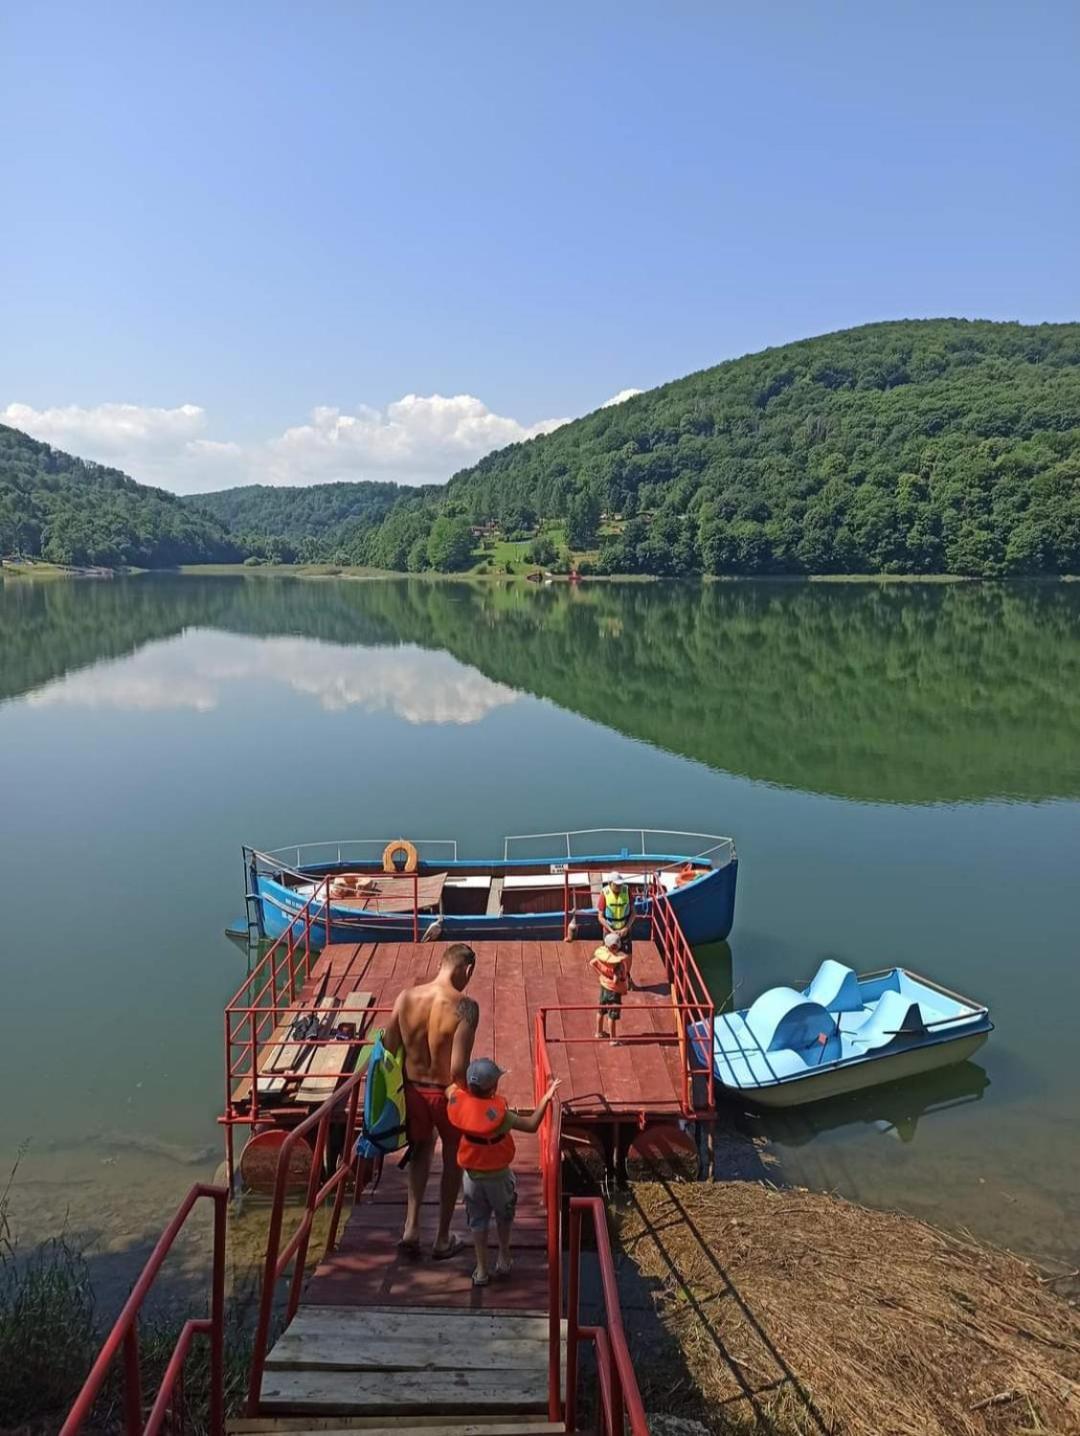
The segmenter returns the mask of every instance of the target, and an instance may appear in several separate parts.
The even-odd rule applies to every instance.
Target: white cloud
[[[77,456],[119,468],[141,482],[183,492],[192,487],[190,476],[205,473],[223,484],[239,482],[241,446],[203,438],[208,416],[202,407],[187,403],[169,408],[110,402],[91,407],[72,405],[38,409],[16,401],[0,411],[0,421]]]
[[[617,393],[600,405],[601,409],[618,405],[635,396],[643,392],[641,389],[631,387],[620,390]]]
[[[329,407],[315,408],[308,423],[290,428],[266,447],[270,468],[268,481],[281,484],[321,482],[362,477],[393,478],[406,483],[439,482],[497,448],[548,433],[568,420],[551,418],[529,426],[493,412],[479,399],[466,393],[453,396],[408,394],[381,410],[362,405],[352,413]]]
[[[554,417],[530,424],[496,413],[474,395],[406,395],[382,409],[361,405],[350,411],[328,406],[315,407],[308,420],[266,440],[243,443],[209,437],[207,411],[193,403],[166,408],[120,403],[39,409],[15,402],[0,411],[0,420],[64,450],[121,468],[138,480],[185,494],[242,484],[304,485],[341,480],[386,479],[406,484],[440,483],[495,449],[546,434],[570,420]],[[642,391],[625,388],[600,407],[615,405]]]
[[[37,708],[64,707],[147,712],[177,710],[212,713],[231,693],[247,701],[253,683],[283,687],[302,697],[315,700],[325,712],[340,712],[355,708],[368,713],[388,712],[410,724],[468,725],[517,700],[518,694],[444,653],[406,645],[393,648],[349,648],[312,640],[286,637],[258,639],[206,630],[191,630],[178,638],[150,644],[133,655],[70,674],[28,695],[27,703]]]

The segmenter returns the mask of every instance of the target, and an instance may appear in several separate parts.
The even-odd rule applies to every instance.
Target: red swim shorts
[[[460,1135],[449,1119],[446,1091],[443,1087],[415,1085],[406,1081],[405,1090],[407,1132],[410,1142],[421,1142],[429,1140],[437,1130],[445,1146],[456,1147]]]

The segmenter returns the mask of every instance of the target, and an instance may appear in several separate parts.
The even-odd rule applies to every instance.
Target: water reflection
[[[1008,797],[1031,800],[1080,793],[1080,586],[893,586],[768,584],[558,586],[540,591],[477,584],[412,581],[363,582],[150,576],[111,583],[5,584],[0,592],[0,699],[37,689],[66,674],[196,626],[293,642],[248,649],[235,678],[282,676],[328,705],[380,702],[414,721],[470,721],[521,691],[540,696],[625,734],[735,774],[785,786],[866,800],[917,803]],[[437,694],[417,671],[374,673],[369,658],[349,658],[360,646],[413,645],[435,675]],[[184,674],[172,701],[200,712],[212,698],[213,675]],[[141,688],[138,672],[111,701],[152,707],[158,701],[151,672]],[[47,696],[49,702],[109,702],[100,683],[87,681]],[[432,648],[466,666],[439,671]]]
[[[740,1118],[746,1130],[781,1147],[802,1147],[825,1133],[847,1127],[868,1126],[907,1145],[914,1140],[923,1120],[963,1105],[981,1100],[991,1081],[982,1067],[971,1061],[864,1091],[821,1101],[787,1111],[749,1112]]]
[[[443,653],[429,653],[413,646],[390,649],[347,648],[315,640],[293,638],[263,639],[257,645],[237,635],[205,632],[196,643],[153,643],[129,658],[74,672],[31,692],[26,700],[31,707],[68,707],[150,712],[184,709],[207,713],[217,708],[231,689],[244,689],[255,683],[284,687],[301,696],[313,698],[325,712],[339,712],[355,706],[368,713],[389,712],[411,724],[468,724],[478,722],[494,709],[514,703],[517,693]]]

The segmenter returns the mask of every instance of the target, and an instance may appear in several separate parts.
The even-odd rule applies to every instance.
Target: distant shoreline
[[[204,564],[152,570],[137,568],[66,567],[41,561],[26,563],[5,560],[0,568],[0,579],[43,581],[82,579],[108,580],[117,577],[163,574],[199,577],[228,576],[259,579],[264,577],[317,579],[450,581],[516,585],[530,582],[525,574],[426,571],[411,573],[360,566],[325,563],[297,564]],[[579,583],[682,583],[879,584],[917,584],[921,585],[964,584],[1070,583],[1080,580],[1080,574],[1039,574],[992,577],[954,574],[760,574],[691,575],[673,576],[641,574],[582,575]],[[568,584],[567,574],[551,574],[550,584]]]

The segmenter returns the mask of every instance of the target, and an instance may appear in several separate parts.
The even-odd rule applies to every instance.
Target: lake
[[[862,970],[902,962],[990,1005],[997,1028],[975,1064],[768,1121],[737,1113],[746,1130],[771,1139],[784,1179],[927,1216],[1027,1251],[1077,1262],[1080,1166],[1075,1055],[1080,1014],[1080,585],[605,584],[539,589],[458,582],[311,580],[265,577],[140,576],[112,581],[7,582],[0,590],[0,856],[5,994],[0,1160],[9,1166],[27,1141],[13,1191],[23,1241],[69,1227],[119,1257],[144,1243],[193,1178],[213,1171],[221,1157],[222,1005],[244,974],[244,958],[222,933],[242,912],[241,845],[382,836],[457,837],[465,855],[497,851],[504,833],[640,825],[732,834],[742,860],[731,945],[701,954],[715,996],[744,1006],[768,985],[808,977],[826,954]]]

